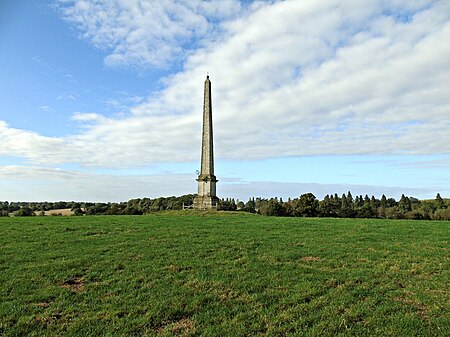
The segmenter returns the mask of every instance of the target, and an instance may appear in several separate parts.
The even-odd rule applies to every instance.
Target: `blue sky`
[[[310,191],[321,199],[326,193],[381,194],[397,198],[403,193],[421,198],[433,198],[437,193],[450,198],[450,4],[445,1],[389,1],[346,2],[332,1],[241,2],[237,1],[50,1],[27,2],[3,0],[0,7],[0,200],[66,200],[121,201],[132,198],[178,195],[196,192],[195,170],[199,168],[203,81],[208,71],[212,80],[216,165],[219,197],[246,199],[253,196],[292,198]]]

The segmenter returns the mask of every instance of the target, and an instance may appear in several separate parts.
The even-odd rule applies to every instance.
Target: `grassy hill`
[[[449,251],[450,222],[391,220],[275,218],[241,214],[199,214],[192,211],[141,216],[0,218],[0,336],[254,336],[357,336],[450,336]]]

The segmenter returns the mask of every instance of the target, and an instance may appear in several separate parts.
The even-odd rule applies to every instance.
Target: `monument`
[[[212,119],[211,88],[211,83],[207,75],[204,85],[203,121],[202,141],[201,162],[201,169],[197,179],[198,183],[198,193],[194,200],[194,209],[207,209],[216,208],[219,200],[216,194],[216,184],[218,180],[214,174],[213,136]]]

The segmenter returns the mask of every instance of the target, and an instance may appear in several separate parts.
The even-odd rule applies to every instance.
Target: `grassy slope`
[[[148,216],[0,218],[0,335],[5,336],[83,336],[200,335],[209,336],[276,335],[321,336],[325,335],[410,336],[450,336],[449,304],[449,222],[279,218],[272,218],[248,215],[181,215],[168,213]]]

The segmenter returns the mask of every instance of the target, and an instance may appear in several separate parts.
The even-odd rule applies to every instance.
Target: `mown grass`
[[[449,336],[449,246],[450,222],[329,219],[275,218],[239,214],[204,214],[179,212],[142,216],[0,218],[0,336],[191,336]]]

